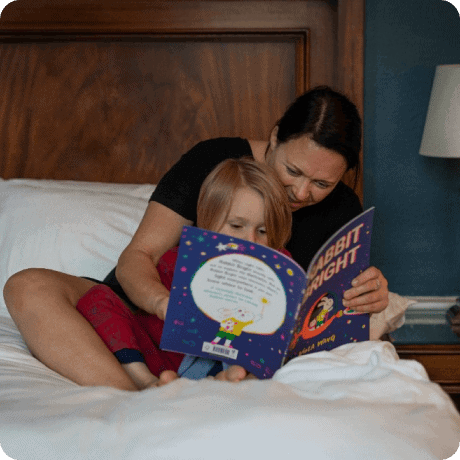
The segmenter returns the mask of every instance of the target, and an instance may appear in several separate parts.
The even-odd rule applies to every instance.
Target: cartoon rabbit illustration
[[[328,297],[324,297],[319,303],[317,307],[318,312],[315,316],[313,320],[309,324],[309,328],[314,329],[320,327],[328,318],[329,312],[334,308],[334,302],[333,298]]]
[[[221,339],[225,339],[224,347],[233,348],[231,344],[235,337],[240,336],[245,327],[261,319],[262,319],[262,314],[258,315],[254,314],[252,311],[235,308],[236,309],[221,309],[219,310],[224,318],[220,323],[220,328],[215,337],[211,342],[213,344],[218,344]]]

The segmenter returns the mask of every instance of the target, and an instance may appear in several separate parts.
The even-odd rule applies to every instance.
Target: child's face
[[[268,245],[268,239],[265,224],[265,210],[264,201],[260,194],[248,188],[241,188],[235,192],[233,201],[228,215],[222,226],[218,231],[227,235],[251,241],[264,245]]]

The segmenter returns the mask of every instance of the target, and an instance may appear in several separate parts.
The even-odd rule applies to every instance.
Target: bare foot
[[[240,366],[235,365],[230,367],[226,370],[222,371],[214,377],[206,377],[209,379],[215,379],[220,381],[239,382],[243,380],[254,379],[258,379],[252,374],[248,373],[245,369]],[[176,372],[168,370],[162,372],[158,380],[150,384],[147,388],[154,387],[160,387],[168,384],[179,378]]]
[[[151,373],[145,363],[141,362],[133,362],[131,363],[122,364],[122,366],[134,382],[139,391],[153,386],[157,386],[159,379]]]
[[[166,370],[161,373],[159,378],[156,381],[152,381],[146,388],[156,387],[160,387],[172,382],[173,381],[179,378],[176,372],[170,370]]]
[[[179,378],[178,374],[175,372],[170,370],[166,370],[161,373],[159,379],[157,386],[162,386],[172,382],[173,381]]]
[[[216,375],[215,379],[222,381],[237,382],[248,379],[252,379],[257,378],[252,374],[248,373],[243,367],[237,365],[233,365],[227,369],[220,372]]]

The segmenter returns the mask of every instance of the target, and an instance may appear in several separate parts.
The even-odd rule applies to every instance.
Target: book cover
[[[292,258],[268,247],[218,233],[188,226],[183,228],[164,327],[160,345],[162,349],[221,360],[227,363],[240,365],[259,378],[269,378],[287,361],[298,355],[332,348],[344,343],[369,339],[369,315],[346,311],[341,302],[343,292],[351,286],[351,280],[369,266],[369,253],[373,208],[351,221],[335,234],[318,252],[306,273]]]
[[[345,225],[330,238],[317,253],[309,265],[307,272],[307,286],[304,301],[298,313],[295,326],[284,363],[295,357],[303,354],[331,349],[347,343],[369,340],[369,315],[356,312],[343,306],[342,301],[343,293],[351,287],[351,281],[362,272],[369,267],[370,259],[371,238],[374,208],[370,208]]]

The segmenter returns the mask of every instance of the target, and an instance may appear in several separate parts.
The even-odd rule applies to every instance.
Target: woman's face
[[[347,162],[343,156],[331,150],[322,147],[306,136],[280,144],[276,140],[277,128],[276,126],[271,135],[269,148],[266,157],[266,162],[274,168],[287,191],[292,211],[318,203],[329,195],[347,170]]]

